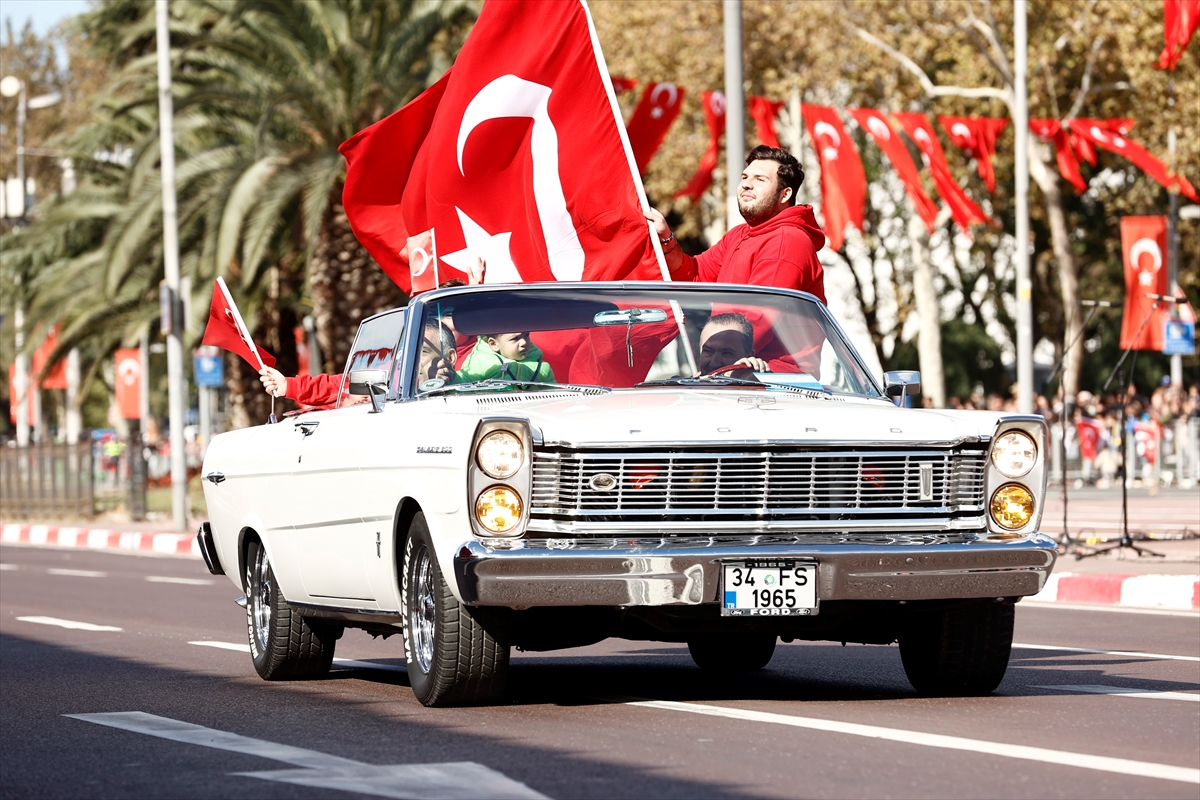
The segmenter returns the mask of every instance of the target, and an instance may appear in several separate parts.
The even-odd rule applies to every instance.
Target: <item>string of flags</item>
[[[1030,131],[1054,147],[1060,175],[1080,194],[1088,190],[1079,161],[1097,166],[1096,147],[1125,157],[1161,185],[1200,203],[1200,195],[1185,176],[1172,173],[1164,163],[1128,137],[1135,120],[1078,118],[1065,120],[1031,119]],[[820,165],[825,229],[832,249],[841,249],[847,224],[862,231],[867,184],[859,153],[836,108],[803,104],[800,112]],[[916,148],[952,218],[969,237],[972,224],[996,224],[956,181],[932,122],[924,113],[896,113],[890,116]],[[638,169],[644,172],[681,110],[687,89],[668,82],[648,82],[626,126]],[[932,232],[938,208],[921,183],[918,168],[887,115],[875,109],[847,108],[846,113],[888,157],[916,212]],[[973,160],[989,192],[995,191],[994,157],[997,139],[1009,124],[1009,119],[979,116],[937,116],[937,120],[950,142]],[[720,91],[703,91],[701,98],[710,140],[692,178],[673,197],[689,197],[694,204],[710,186],[724,129],[725,97]],[[779,147],[776,119],[783,103],[763,96],[747,97],[747,109],[761,144]],[[636,89],[637,79],[612,77],[613,87],[618,94]]]

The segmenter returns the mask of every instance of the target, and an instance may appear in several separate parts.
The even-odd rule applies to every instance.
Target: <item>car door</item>
[[[405,314],[402,308],[363,321],[347,362],[338,408],[301,415],[291,420],[300,438],[292,485],[292,534],[305,589],[315,603],[372,608],[377,600],[369,575],[380,557],[375,520],[363,520],[364,501],[359,462],[364,443],[370,441],[378,427],[372,405],[346,393],[351,369],[390,369],[402,331]]]

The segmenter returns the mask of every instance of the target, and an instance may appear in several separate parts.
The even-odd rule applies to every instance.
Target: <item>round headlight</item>
[[[491,477],[501,479],[510,477],[522,466],[524,450],[521,440],[514,434],[507,431],[495,431],[483,437],[476,450],[476,459],[480,468]]]
[[[1022,486],[1014,484],[1008,484],[998,489],[993,495],[990,502],[990,512],[992,517],[998,525],[1007,530],[1016,530],[1027,525],[1034,513],[1034,499],[1030,491]]]
[[[522,512],[522,502],[517,492],[507,486],[496,486],[486,490],[476,499],[475,510],[476,519],[487,531],[497,534],[505,534],[515,528],[520,520]]]
[[[1032,438],[1021,431],[1008,431],[999,437],[992,449],[991,460],[996,469],[1009,478],[1016,478],[1027,474],[1035,465],[1037,458],[1037,447]]]

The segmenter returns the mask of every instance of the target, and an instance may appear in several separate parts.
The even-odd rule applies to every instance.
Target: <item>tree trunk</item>
[[[935,408],[944,408],[946,404],[944,369],[942,358],[940,328],[940,307],[934,283],[929,248],[929,233],[922,219],[913,213],[908,224],[913,267],[913,292],[919,323],[918,348],[922,393],[931,400]]]
[[[309,282],[317,337],[325,372],[342,372],[360,322],[371,315],[406,304],[407,298],[370,256],[354,236],[340,202],[342,188],[340,184],[334,188],[309,267]]]
[[[1066,395],[1073,396],[1078,393],[1083,360],[1083,343],[1076,338],[1082,324],[1082,307],[1079,295],[1077,263],[1070,242],[1068,225],[1058,173],[1048,146],[1031,139],[1029,150],[1030,177],[1036,182],[1043,194],[1051,234],[1053,251],[1059,267],[1059,279],[1065,317],[1065,340],[1075,342],[1067,356],[1062,382]],[[1017,242],[1018,247],[1029,244]]]

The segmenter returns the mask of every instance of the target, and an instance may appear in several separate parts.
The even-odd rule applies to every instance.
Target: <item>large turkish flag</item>
[[[406,249],[409,239],[430,230],[436,237],[440,279],[462,276],[479,257],[487,262],[487,283],[550,280],[600,280],[634,277],[659,278],[631,152],[587,8],[580,0],[487,0],[452,70],[431,88],[397,112],[355,135],[339,148],[349,163],[342,201],[355,234],[399,287],[410,292],[410,270]]]
[[[1146,294],[1168,294],[1167,245],[1167,220],[1165,216],[1123,217],[1121,221],[1121,239],[1125,270],[1126,294],[1120,341],[1122,350],[1133,343],[1134,349],[1161,351],[1164,345],[1164,324],[1170,309],[1170,304],[1160,303],[1150,319],[1146,321],[1156,301]]]
[[[626,127],[639,174],[644,173],[647,166],[661,145],[671,125],[678,116],[682,108],[685,90],[671,83],[648,83]]]
[[[846,132],[836,111],[829,107],[802,105],[802,117],[819,157],[823,200],[822,210],[829,247],[835,251],[841,249],[846,225],[850,224],[862,231],[867,187],[865,175],[858,152],[851,138]]]

